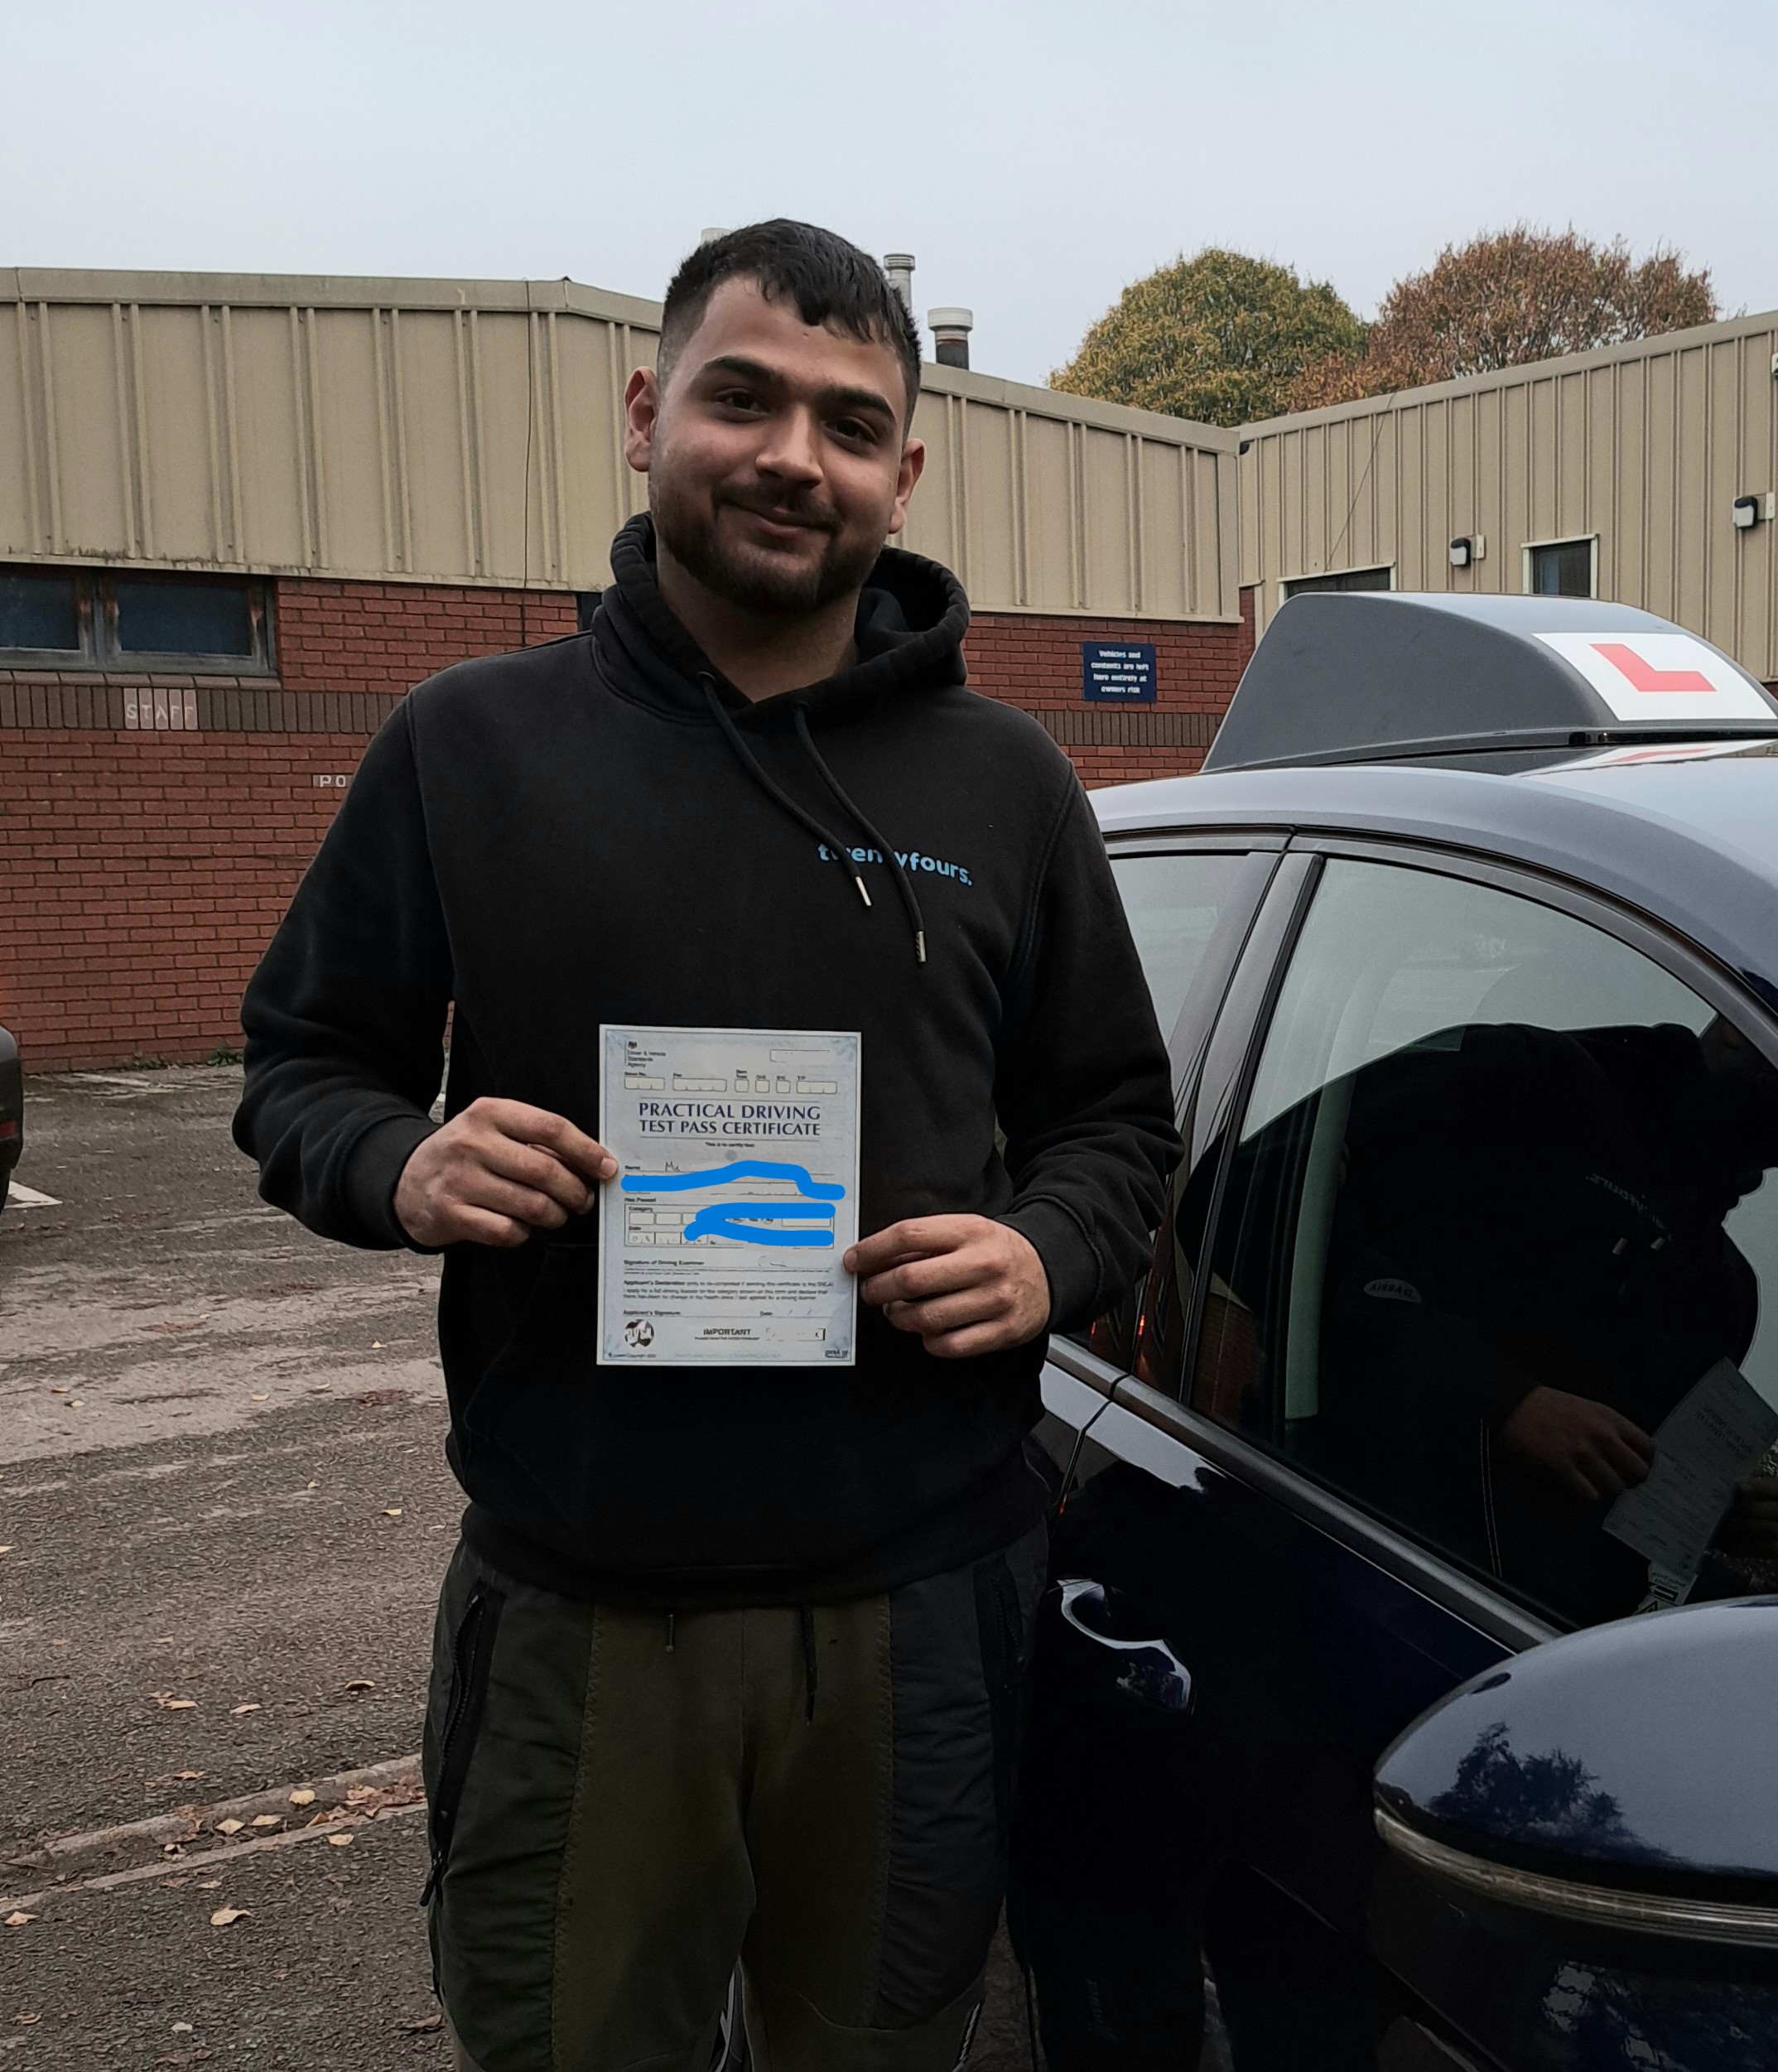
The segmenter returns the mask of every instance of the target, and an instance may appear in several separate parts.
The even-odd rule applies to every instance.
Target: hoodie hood
[[[652,516],[643,513],[629,520],[616,536],[610,552],[614,582],[604,593],[592,633],[606,679],[676,720],[715,725],[703,687],[706,680],[735,724],[748,728],[788,725],[797,711],[818,722],[864,709],[879,697],[903,691],[961,687],[967,681],[961,645],[970,618],[966,597],[954,575],[937,562],[902,550],[884,548],[862,590],[855,629],[855,659],[849,667],[820,682],[757,701],[749,701],[721,675],[663,600],[658,582],[656,534]]]
[[[738,764],[778,809],[817,840],[822,856],[846,873],[866,909],[873,904],[860,864],[868,854],[884,858],[906,918],[916,961],[926,963],[925,920],[918,894],[894,846],[841,783],[812,737],[811,720],[841,721],[863,715],[898,692],[962,687],[967,677],[960,644],[970,616],[961,585],[940,565],[897,550],[883,550],[861,594],[855,628],[855,661],[826,680],[764,700],[750,701],[719,673],[660,596],[653,521],[646,513],[629,520],[612,544],[614,587],[605,594],[593,629],[602,672],[612,687],[674,720],[711,723],[723,734]],[[789,730],[841,817],[839,828],[799,800],[765,766],[744,735]]]

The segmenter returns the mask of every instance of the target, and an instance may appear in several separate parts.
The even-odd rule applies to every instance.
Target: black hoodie
[[[820,684],[750,704],[716,674],[659,597],[649,521],[634,519],[613,543],[614,578],[590,634],[454,667],[417,688],[380,730],[245,996],[246,1083],[235,1140],[261,1164],[263,1193],[321,1234],[369,1247],[404,1244],[392,1197],[439,1087],[447,1004],[454,1003],[446,1113],[491,1094],[556,1111],[596,1135],[600,1023],[861,1031],[861,1234],[918,1213],[980,1212],[1020,1230],[1043,1260],[1058,1329],[1082,1323],[1121,1296],[1143,1266],[1176,1145],[1165,1052],[1095,822],[1070,764],[1029,716],[967,691],[961,648],[968,606],[948,571],[905,552],[884,552],[860,600],[854,665]],[[855,1368],[600,1368],[595,1362],[596,1214],[511,1250],[460,1244],[446,1252],[439,1314],[454,1468],[471,1500],[465,1533],[497,1566],[566,1593],[661,1605],[787,1602],[868,1593],[976,1558],[1034,1523],[1045,1496],[1021,1448],[1038,1414],[1043,1341],[973,1361],[942,1361],[861,1305]]]

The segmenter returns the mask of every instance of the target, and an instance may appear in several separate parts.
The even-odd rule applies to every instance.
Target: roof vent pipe
[[[901,297],[911,319],[914,316],[912,285],[916,258],[912,253],[890,253],[884,256],[883,266],[891,286]]]
[[[728,229],[725,226],[707,226],[700,230],[698,243],[700,248],[716,241],[728,234]]]
[[[928,321],[935,338],[937,359],[939,364],[966,369],[970,365],[969,337],[973,327],[973,311],[965,307],[948,306],[932,309],[928,312]]]

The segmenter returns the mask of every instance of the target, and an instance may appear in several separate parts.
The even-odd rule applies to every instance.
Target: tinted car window
[[[1112,868],[1152,995],[1160,1029],[1171,1042],[1176,1073],[1188,1067],[1216,1011],[1246,928],[1277,859],[1273,853],[1183,851],[1166,854],[1113,855]],[[1129,1365],[1137,1308],[1135,1292],[1076,1337],[1101,1356],[1120,1366]]]
[[[1219,922],[1253,859],[1243,854],[1184,853],[1113,856],[1112,868],[1164,1037],[1173,1035],[1194,980],[1202,968]]]
[[[1228,1168],[1212,1240],[1191,1400],[1409,1534],[1568,1623],[1632,1612],[1651,1588],[1650,1553],[1606,1529],[1617,1496],[1645,1477],[1652,1437],[1707,1375],[1745,1419],[1737,1473],[1756,1478],[1778,1414],[1778,1331],[1761,1320],[1778,1297],[1778,1076],[1738,1031],[1669,972],[1604,932],[1532,900],[1418,870],[1334,860],[1327,867],[1281,989]],[[1752,1481],[1727,1506],[1711,1547],[1667,1592],[1728,1595],[1778,1583],[1777,1482]],[[1200,1170],[1176,1206],[1177,1242],[1201,1246],[1208,1183]]]

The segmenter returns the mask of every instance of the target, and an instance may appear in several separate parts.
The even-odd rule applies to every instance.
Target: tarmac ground
[[[0,1216],[0,2072],[69,2072],[233,2064],[346,2072],[444,2066],[422,1915],[425,1824],[415,1778],[434,1602],[462,1503],[442,1454],[446,1403],[432,1334],[436,1265],[417,1255],[364,1254],[316,1238],[257,1198],[253,1170],[229,1141],[239,1067],[38,1077],[27,1086],[24,1197]],[[971,2065],[991,2072],[1029,2066],[1022,1988],[1003,1937]]]

